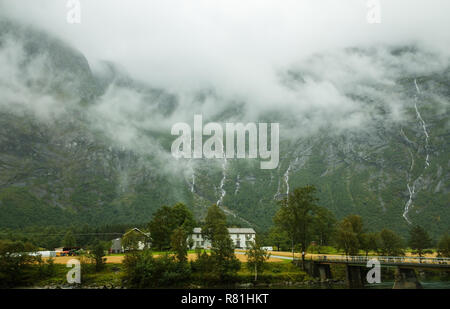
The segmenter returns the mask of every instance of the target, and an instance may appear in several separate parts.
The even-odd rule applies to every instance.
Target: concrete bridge
[[[344,264],[346,268],[347,285],[352,288],[363,288],[365,283],[367,282],[366,278],[367,272],[374,267],[367,267],[367,263],[371,260],[375,259],[379,262],[381,267],[397,267],[394,289],[411,288],[423,288],[417,278],[415,269],[432,270],[438,270],[450,272],[450,258],[409,257],[387,256],[352,256],[330,255],[319,255],[317,256],[309,256],[305,261],[305,269],[312,277],[319,277],[323,282],[331,278],[330,264]],[[294,261],[301,264],[301,260],[296,260]]]

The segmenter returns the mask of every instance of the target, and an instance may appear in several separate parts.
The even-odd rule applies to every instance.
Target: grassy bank
[[[246,263],[243,263],[241,269],[231,283],[227,281],[226,285],[248,286],[249,284],[262,285],[281,285],[311,282],[315,281],[298,267],[287,261],[267,263],[266,269],[258,275],[258,280],[254,282],[254,275],[247,267]],[[92,288],[99,287],[122,287],[122,279],[124,275],[124,268],[123,264],[106,264],[102,271],[96,272],[89,266],[86,270],[82,271],[82,282],[80,287]],[[35,287],[49,288],[60,287],[69,287],[66,278],[67,273],[70,269],[64,265],[58,264],[54,264],[54,274],[50,277],[33,283]],[[191,278],[188,283],[181,287],[193,288],[222,286],[222,283],[212,282],[208,281],[208,278],[203,277],[196,273],[192,273]]]

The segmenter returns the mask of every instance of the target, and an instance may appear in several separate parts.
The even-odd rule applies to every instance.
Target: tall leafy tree
[[[340,221],[337,228],[336,235],[336,241],[339,248],[344,250],[346,255],[356,255],[359,253],[359,249],[361,249],[362,242],[364,241],[363,236],[363,231],[364,231],[362,218],[358,215],[349,215]]]
[[[377,252],[379,249],[380,240],[379,239],[379,235],[376,233],[365,233],[361,235],[360,240],[360,246],[361,248],[365,253],[367,257],[369,253],[371,251]]]
[[[391,230],[387,229],[383,229],[380,233],[380,241],[381,239],[380,249],[383,255],[394,256],[404,255],[403,244],[403,239],[397,234]]]
[[[171,207],[164,206],[157,210],[154,214],[149,224],[149,229],[152,240],[152,246],[159,250],[168,250],[171,246],[171,236],[175,229],[180,227],[184,230],[186,235],[190,235],[195,225],[195,221],[192,214],[187,207],[187,206],[181,203],[178,203]]]
[[[320,251],[320,246],[324,246],[329,245],[333,234],[335,230],[336,219],[333,213],[329,210],[323,207],[317,207],[316,212],[314,219],[314,225],[313,227],[316,240]]]
[[[36,249],[31,243],[24,243],[20,241],[0,240],[0,288],[8,288],[24,284],[28,284],[30,280],[32,267],[37,261],[36,257],[26,254],[26,252],[34,251]]]
[[[98,271],[102,270],[104,267],[106,262],[106,258],[105,257],[104,259],[106,247],[105,249],[105,244],[98,240],[92,245],[89,255],[89,256],[94,262],[95,266],[95,270]]]
[[[227,227],[227,221],[225,213],[216,205],[212,205],[208,209],[202,229],[202,233],[205,238],[212,240],[214,236],[223,232]]]
[[[71,230],[69,230],[65,235],[62,243],[63,247],[75,247],[76,245],[76,241],[74,236]]]
[[[152,241],[152,247],[158,250],[165,250],[169,249],[170,245],[170,236],[173,230],[174,226],[172,219],[172,212],[170,206],[162,206],[153,214],[152,219],[149,224],[149,229]]]
[[[211,241],[211,255],[210,257],[214,266],[213,271],[217,274],[218,278],[222,281],[234,276],[240,268],[240,263],[234,253],[234,245],[230,237],[227,227],[226,217],[224,213],[217,205],[213,205],[208,210],[202,232],[206,238]]]
[[[357,255],[360,247],[360,243],[358,235],[354,230],[352,224],[349,220],[343,219],[338,225],[336,233],[336,242],[339,248],[343,250],[347,256],[350,255]]]
[[[254,273],[255,277],[255,281],[257,281],[258,272],[262,271],[266,265],[266,261],[270,258],[270,253],[269,253],[261,247],[262,245],[260,238],[257,235],[255,241],[250,243],[250,248],[246,251],[247,259],[247,266],[250,271]]]
[[[171,238],[171,248],[175,253],[176,260],[181,263],[183,263],[187,262],[187,255],[188,249],[187,236],[184,229],[181,227],[179,227],[173,231]]]
[[[447,234],[446,234],[442,236],[438,243],[438,252],[439,256],[444,257],[450,257],[450,236]]]
[[[364,229],[362,217],[358,215],[348,215],[344,220],[348,221],[351,225],[352,229],[358,236],[362,235]]]
[[[316,189],[314,186],[309,185],[304,187],[294,189],[287,197],[280,201],[280,208],[274,218],[275,225],[279,227],[287,233],[291,241],[293,256],[295,244],[300,244],[300,248],[302,252],[306,252],[309,243],[313,236],[313,228],[314,218],[319,207],[315,203],[319,200],[315,197]],[[302,253],[302,263],[304,268],[304,256]]]
[[[420,226],[414,226],[410,231],[409,245],[414,251],[415,249],[421,258],[423,254],[425,249],[430,248],[432,245],[432,241],[428,234],[426,230],[425,230]]]
[[[276,246],[278,252],[279,251],[284,249],[282,248],[289,248],[289,239],[288,235],[285,230],[284,230],[278,226],[274,226],[269,230],[268,241],[269,243]]]

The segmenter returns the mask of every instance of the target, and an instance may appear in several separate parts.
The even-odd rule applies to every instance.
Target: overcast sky
[[[156,129],[168,134],[172,125],[179,121],[192,122],[193,114],[201,114],[207,119],[221,114],[233,100],[244,103],[243,111],[229,121],[246,122],[268,114],[271,122],[280,122],[281,139],[303,137],[325,127],[336,133],[341,129],[370,130],[371,124],[401,121],[414,104],[413,98],[390,90],[399,78],[418,77],[447,68],[450,62],[450,0],[381,0],[381,24],[367,23],[368,0],[81,0],[81,24],[67,24],[67,0],[0,0],[0,14],[53,33],[82,52],[95,70],[99,60],[108,60],[120,65],[134,78],[176,94],[179,102],[176,110],[169,116],[154,113],[155,103],[133,89],[113,84],[89,109],[88,114],[96,128],[102,130],[121,146],[148,153],[150,149],[161,151],[154,140],[143,132]],[[63,114],[70,102],[35,92],[18,72],[24,62],[21,42],[11,42],[0,47],[0,107],[10,109],[21,106],[47,121]],[[385,46],[399,46],[412,44],[419,46],[419,52],[396,56]],[[211,87],[217,95],[199,104],[192,92]],[[38,77],[44,74],[45,63],[28,62],[27,75]],[[303,82],[292,85],[285,79],[288,70],[301,73],[305,78]],[[345,47],[373,48],[377,52],[370,54],[347,53]],[[368,98],[377,104],[383,104],[383,114],[378,109],[357,98]],[[444,105],[449,106],[448,98],[436,98]],[[166,153],[167,162],[174,162]]]
[[[309,133],[325,127],[366,129],[378,113],[356,98],[370,97],[374,102],[385,104],[383,120],[401,121],[406,107],[411,107],[411,99],[388,89],[400,78],[421,76],[439,71],[449,66],[450,52],[450,0],[381,0],[381,24],[367,23],[368,0],[105,0],[81,0],[81,24],[67,24],[67,0],[0,0],[0,14],[48,31],[68,42],[84,54],[95,70],[98,60],[109,60],[121,65],[132,77],[177,94],[179,102],[177,110],[168,117],[152,112],[154,104],[141,94],[122,87],[111,87],[92,109],[92,114],[100,119],[94,121],[121,142],[128,141],[141,130],[159,128],[167,133],[176,121],[192,121],[194,113],[202,113],[205,119],[220,115],[232,101],[245,102],[243,112],[233,121],[253,121],[261,115],[274,115],[273,122],[278,122],[277,112],[291,118],[292,135]],[[18,66],[10,61],[7,50],[0,54],[0,82],[3,74],[6,85],[10,75]],[[47,105],[24,99],[25,103],[41,113],[53,113],[63,102],[52,100]],[[384,46],[399,46],[412,44],[419,46],[420,52],[394,56]],[[286,73],[289,69],[300,73],[307,77],[301,85],[286,85]],[[201,89],[214,89],[217,96],[200,104],[191,93]],[[351,54],[345,51],[345,47],[374,48],[378,52],[369,55]],[[2,91],[17,101],[17,86]],[[28,69],[36,75],[43,74],[39,65]],[[281,126],[285,133],[289,126],[286,120]],[[13,49],[8,53],[21,55]],[[28,86],[24,83],[22,97]]]
[[[208,85],[234,92],[263,91],[273,83],[277,71],[299,61],[315,52],[327,51],[349,46],[373,45],[379,43],[400,43],[419,42],[448,52],[450,41],[450,17],[450,0],[381,0],[381,24],[367,24],[367,0],[304,0],[91,0],[81,0],[81,24],[68,24],[66,20],[67,10],[67,0],[0,0],[3,4],[2,13],[8,16],[17,18],[48,30],[63,38],[82,51],[94,66],[96,59],[112,60],[124,66],[133,76],[158,86],[183,89]]]

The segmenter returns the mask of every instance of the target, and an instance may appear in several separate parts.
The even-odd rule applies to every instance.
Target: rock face
[[[29,87],[39,89],[45,93],[63,92],[77,97],[83,100],[92,100],[94,96],[99,94],[99,88],[97,82],[92,74],[87,60],[81,53],[67,45],[63,42],[50,36],[43,32],[36,31],[11,21],[2,19],[0,22],[0,45],[4,50],[8,48],[15,53],[10,55],[12,60],[18,60],[18,64],[15,78],[19,78],[25,81]],[[35,69],[41,72],[32,71]]]
[[[146,222],[160,205],[182,201],[189,205],[197,217],[202,217],[208,206],[218,201],[232,222],[263,228],[269,227],[279,199],[298,186],[313,184],[319,188],[320,203],[335,212],[339,217],[352,213],[361,214],[370,228],[375,230],[387,227],[404,233],[411,224],[421,224],[436,236],[450,226],[450,214],[448,210],[450,175],[449,123],[450,73],[448,64],[430,73],[413,74],[399,66],[385,69],[395,77],[391,83],[358,81],[357,87],[335,86],[346,100],[357,102],[359,113],[366,113],[362,125],[338,129],[329,123],[335,115],[323,114],[329,121],[307,134],[296,134],[311,126],[308,122],[300,123],[293,113],[276,113],[276,120],[281,123],[280,165],[274,170],[260,170],[258,160],[200,160],[189,162],[176,162],[170,155],[171,137],[168,120],[182,103],[178,96],[133,80],[112,63],[105,63],[101,72],[93,72],[84,56],[66,44],[45,34],[6,20],[0,20],[0,61],[3,66],[0,78],[0,227],[20,228],[32,224],[42,225],[75,223],[98,224]],[[286,73],[286,85],[292,88],[303,87],[312,81],[321,84],[328,74],[299,68]],[[412,59],[427,54],[411,48],[390,49],[389,64],[406,55]],[[216,118],[218,122],[238,118],[242,111],[241,104],[230,103]],[[381,61],[378,54],[372,51],[344,50],[344,55]],[[213,91],[204,91],[192,99],[200,107],[216,97]],[[402,101],[401,116],[393,117],[394,100]],[[344,122],[353,122],[354,112],[343,116]],[[303,119],[322,117],[311,111]],[[269,113],[260,119],[273,121],[274,113]],[[433,61],[431,55],[423,61]]]

